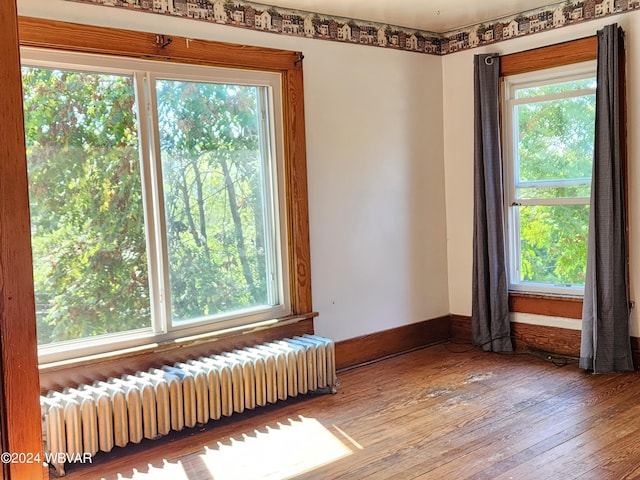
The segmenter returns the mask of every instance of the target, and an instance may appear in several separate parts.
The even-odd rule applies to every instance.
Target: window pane
[[[589,205],[566,206],[525,206],[517,207],[519,218],[520,270],[520,282],[542,283],[563,286],[584,286],[589,216]]]
[[[591,179],[595,118],[595,94],[578,97],[519,105],[514,108],[518,131],[517,142],[517,182],[564,179]]]
[[[23,72],[26,142],[27,148],[38,337],[39,344],[43,344],[147,327],[151,325],[145,236],[140,176],[133,78],[128,76],[24,67]]]
[[[596,78],[588,78],[583,79],[532,87],[517,89],[515,98],[519,99],[524,98],[528,98],[545,95],[569,92],[585,89],[596,89]]]
[[[267,151],[261,113],[261,101],[265,91],[258,87],[164,80],[158,80],[156,84],[169,266],[172,317],[174,322],[231,313],[255,307],[278,304],[269,281],[272,276],[270,271],[269,208],[266,175]]]

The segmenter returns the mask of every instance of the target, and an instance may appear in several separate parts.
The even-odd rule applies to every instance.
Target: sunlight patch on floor
[[[354,450],[348,447],[349,442],[356,450],[364,448],[337,426],[331,425],[344,440],[333,434],[316,419],[299,416],[298,417],[231,438],[204,447],[197,452],[182,455],[178,461],[163,460],[163,466],[154,466],[150,464],[145,468],[133,469],[131,476],[118,475],[118,480],[281,480],[294,477],[352,454]]]
[[[190,478],[185,471],[182,462],[171,463],[164,459],[164,465],[161,467],[156,467],[152,465],[148,465],[148,470],[142,473],[134,468],[132,476],[126,477],[120,474],[118,476],[118,480],[151,480],[149,479],[158,480],[195,480]]]
[[[295,420],[290,419],[288,424],[279,423],[275,428],[267,426],[263,431],[256,431],[249,435],[244,435],[240,438],[232,438],[229,442],[223,443],[219,442],[216,448],[205,448],[205,452],[201,457],[215,480],[238,480],[261,479],[276,480],[287,479],[350,455],[352,451],[317,420],[300,416]]]

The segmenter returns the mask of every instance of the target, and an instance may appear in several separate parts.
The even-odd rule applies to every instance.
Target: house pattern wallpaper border
[[[444,33],[438,33],[385,24],[278,7],[241,0],[66,0],[78,3],[85,3],[179,17],[270,33],[394,49],[434,55],[443,55],[595,19],[639,9],[640,0],[570,0]]]
[[[569,0],[514,15],[493,20],[443,34],[439,53],[442,55],[545,31],[631,11],[640,8],[640,0]]]

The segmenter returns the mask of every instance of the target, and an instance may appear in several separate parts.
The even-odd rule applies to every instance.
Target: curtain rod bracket
[[[489,66],[493,65],[494,59],[498,57],[498,55],[492,55],[484,58],[484,61],[487,66]]]

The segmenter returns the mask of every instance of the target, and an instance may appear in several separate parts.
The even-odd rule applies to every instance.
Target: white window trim
[[[516,266],[520,264],[521,252],[516,231],[520,231],[519,218],[515,208],[520,206],[535,205],[588,205],[590,201],[589,197],[577,197],[561,199],[516,199],[516,183],[515,160],[517,144],[514,140],[515,122],[513,114],[515,105],[530,103],[530,98],[515,99],[515,91],[523,88],[595,77],[597,62],[593,60],[584,62],[503,77],[502,85],[503,125],[502,133],[503,155],[504,217],[506,236],[506,246],[508,289],[512,291],[568,296],[584,296],[584,287],[569,285],[554,285],[531,282],[520,282]],[[549,100],[568,98],[595,93],[592,89],[573,90],[567,94],[551,94],[535,98]],[[551,187],[557,182],[549,181],[547,182],[527,182],[527,186],[533,187],[542,184]],[[578,181],[561,182],[563,187],[569,184],[581,185],[587,183]]]
[[[100,73],[113,73],[133,75],[137,97],[150,103],[146,106],[137,101],[141,160],[141,178],[150,285],[151,309],[151,327],[141,329],[55,343],[38,347],[39,363],[50,363],[154,344],[166,344],[201,335],[246,326],[260,326],[291,314],[290,282],[286,204],[286,187],[284,159],[282,76],[275,72],[183,64],[93,54],[59,51],[29,47],[21,47],[21,62],[26,66],[66,69],[95,70]],[[170,320],[168,269],[164,267],[167,258],[166,243],[162,237],[165,222],[160,159],[153,151],[159,151],[156,138],[146,116],[140,110],[150,107],[155,110],[155,97],[144,92],[144,82],[156,77],[163,79],[202,81],[243,85],[266,86],[269,91],[268,106],[269,118],[264,119],[271,127],[269,173],[271,177],[270,202],[275,206],[271,210],[271,221],[275,226],[273,233],[277,246],[275,257],[271,259],[280,275],[280,281],[277,287],[278,304],[270,307],[256,307],[223,315],[185,321],[173,326]],[[278,183],[275,188],[274,175]]]

